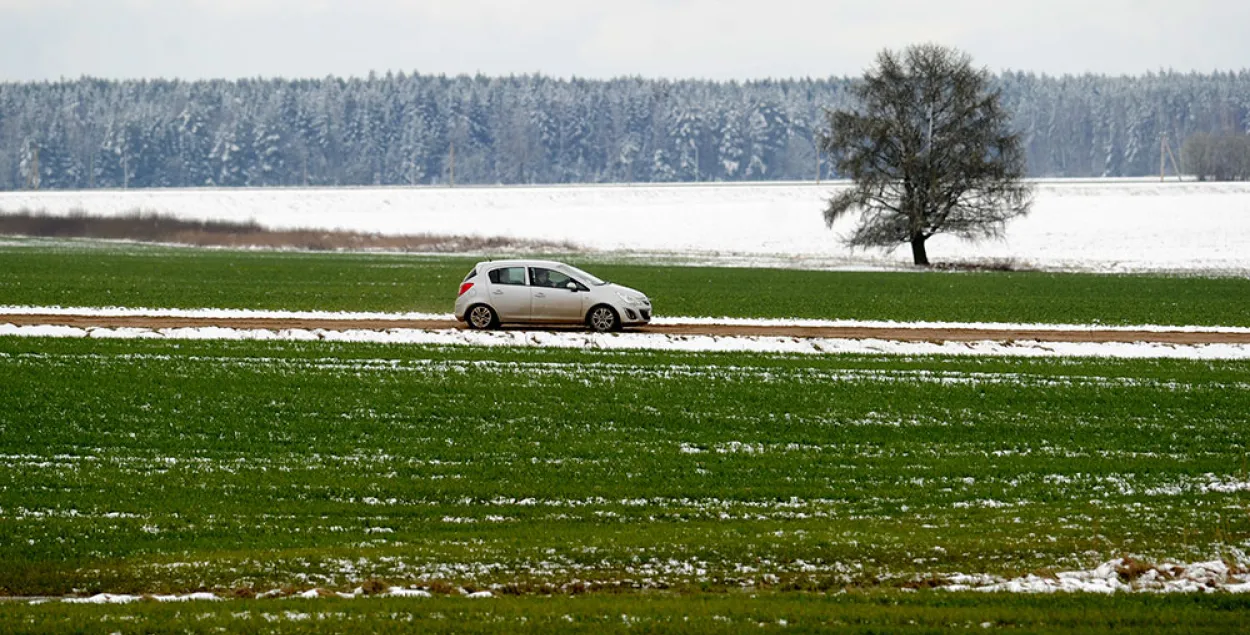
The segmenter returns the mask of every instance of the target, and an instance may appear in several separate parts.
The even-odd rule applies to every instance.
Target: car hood
[[[609,291],[615,292],[628,295],[634,295],[643,297],[647,297],[645,293],[625,286],[613,283],[609,283],[605,288]]]

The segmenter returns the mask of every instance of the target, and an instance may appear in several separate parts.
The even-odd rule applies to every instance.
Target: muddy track
[[[961,328],[923,328],[792,326],[678,324],[674,325],[655,325],[629,330],[633,332],[668,335],[703,336],[754,336],[847,339],[871,339],[918,342],[1029,341],[1052,342],[1142,342],[1189,345],[1200,344],[1250,344],[1250,333],[1125,331],[1100,329],[1045,330],[1012,330]],[[0,324],[69,326],[83,328],[145,328],[149,329],[214,327],[279,330],[285,329],[364,330],[414,329],[438,330],[463,328],[463,324],[452,320],[366,320],[329,319],[114,316],[0,314]],[[580,330],[555,328],[543,330]]]

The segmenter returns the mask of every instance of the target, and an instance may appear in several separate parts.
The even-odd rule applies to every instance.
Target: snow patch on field
[[[178,328],[84,328],[48,325],[18,326],[0,323],[0,336],[55,337],[85,337],[107,339],[233,340],[316,341],[397,344],[541,347],[612,350],[647,350],[697,352],[753,352],[757,353],[939,355],[977,356],[1148,358],[1250,360],[1250,345],[1240,344],[1181,345],[1157,343],[1118,343],[1010,341],[950,342],[905,342],[869,339],[836,339],[757,336],[715,336],[632,333],[607,334],[533,331],[492,331],[396,329],[381,331],[362,330],[242,329],[219,327]]]
[[[149,599],[159,602],[217,601],[224,599],[214,594],[206,592],[197,592],[183,595],[136,595],[100,593],[92,596],[81,598],[66,598],[62,601],[67,603],[90,604],[124,604]]]
[[[1230,593],[1250,593],[1250,576],[1245,555],[1237,551],[1234,567],[1221,560],[1184,564],[1167,562],[1152,566],[1130,558],[1109,561],[1089,570],[1059,572],[1053,576],[1039,576],[1034,574],[1012,579],[1004,579],[993,576],[956,574],[945,577],[950,583],[939,588],[951,591],[1034,593],[1079,592],[1105,594],[1140,592],[1157,593],[1186,593],[1223,591]]]
[[[953,592],[1018,593],[1027,594],[1088,593],[1109,595],[1120,593],[1208,593],[1221,592],[1233,594],[1250,593],[1250,563],[1239,549],[1232,549],[1229,561],[1215,560],[1192,563],[1165,562],[1153,564],[1127,557],[1102,563],[1092,569],[1065,571],[1052,575],[1031,574],[1017,578],[1007,579],[995,575],[958,573],[938,575],[943,582],[936,589]],[[381,593],[369,594],[359,587],[347,592],[315,588],[291,594],[276,590],[260,594],[256,597],[316,600],[324,598],[361,599],[371,597],[431,598],[434,594],[423,588],[410,588],[394,586]],[[161,602],[220,601],[228,599],[208,592],[198,592],[184,595],[134,595],[102,593],[82,598],[63,598],[62,602],[82,604],[123,604],[149,599]],[[490,590],[469,591],[459,588],[459,595],[469,598],[493,598],[495,593]],[[32,603],[46,602],[46,598],[37,598]]]
[[[78,211],[100,216],[119,216],[143,209],[189,220],[254,221],[270,229],[309,228],[399,234],[427,233],[569,242],[606,252],[684,254],[696,261],[713,263],[723,258],[734,264],[820,268],[893,267],[907,264],[911,256],[905,248],[890,253],[850,250],[837,237],[847,234],[857,219],[848,217],[828,230],[821,213],[831,195],[846,187],[845,183],[767,183],[759,184],[720,184],[433,188],[309,188],[46,191],[0,193],[0,211],[37,210],[62,216]],[[941,234],[929,241],[929,254],[934,261],[1003,262],[1046,269],[1107,272],[1196,271],[1250,276],[1250,184],[1103,180],[1036,181],[1036,198],[1031,215],[1008,224],[1003,240],[971,244]]]
[[[1250,333],[1250,327],[1207,326],[1189,325],[1130,325],[1015,323],[989,322],[957,322],[919,321],[909,322],[870,320],[773,319],[721,317],[658,317],[651,323],[659,325],[710,325],[780,327],[791,326],[797,327],[933,329],[963,329],[1017,331],[1024,330],[1049,331],[1117,331],[1121,332],[1138,331],[1163,333],[1174,332],[1199,333]]]
[[[0,315],[44,315],[67,316],[209,318],[234,319],[299,319],[322,320],[455,320],[454,315],[449,313],[439,314],[412,312],[401,313],[385,312],[312,311],[285,311],[209,308],[182,309],[170,308],[25,306],[0,305]]]
[[[787,319],[683,316],[659,316],[651,323],[657,325],[710,325],[768,327],[958,329],[1019,331],[1024,330],[1051,331],[1137,331],[1167,333],[1250,333],[1250,327],[1182,325],[1128,325],[921,321],[909,322],[896,321],[786,318]],[[184,318],[256,319],[407,321],[411,320],[450,321],[456,319],[452,313],[307,311],[200,308],[190,309],[127,307],[84,307],[0,305],[0,319],[5,315],[32,315],[106,317],[161,317]]]
[[[389,597],[404,597],[427,598],[431,597],[431,592],[421,589],[412,589],[400,587],[391,587],[388,592],[383,595]]]

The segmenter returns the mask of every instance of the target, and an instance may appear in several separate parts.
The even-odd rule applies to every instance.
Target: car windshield
[[[602,286],[608,284],[606,281],[600,279],[589,273],[572,266],[566,265],[564,266],[566,271],[574,276],[574,277],[594,286]]]

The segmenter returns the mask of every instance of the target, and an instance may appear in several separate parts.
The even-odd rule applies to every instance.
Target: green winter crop
[[[55,632],[122,633],[180,632],[383,633],[600,633],[611,632],[732,633],[749,632],[928,633],[953,631],[1031,633],[1236,633],[1250,628],[1250,598],[1224,594],[1171,597],[1064,595],[1040,597],[930,592],[908,594],[852,591],[844,594],[753,592],[686,594],[663,593],[552,597],[500,597],[484,600],[437,596],[431,599],[391,599],[239,600],[218,603],[162,604],[143,602],[119,606],[76,606],[54,603],[33,606],[0,603],[0,630],[29,633]]]
[[[199,589],[351,587],[371,578],[396,584],[505,585],[521,593],[593,588],[691,589],[897,587],[957,572],[1010,576],[1083,567],[1128,554],[1149,561],[1235,558],[1250,538],[1247,460],[1250,365],[1240,362],[1042,360],[633,353],[293,343],[163,342],[0,338],[0,562],[0,588],[11,594],[182,592]]]
[[[679,316],[1039,323],[1209,325],[1250,326],[1250,279],[1036,273],[846,272],[642,265],[607,256],[553,255],[584,267],[600,276],[645,291],[653,298],[658,316]],[[264,252],[21,241],[0,247],[0,305],[115,306],[173,308],[236,308],[282,310],[451,312],[458,284],[478,258],[346,253]]]

